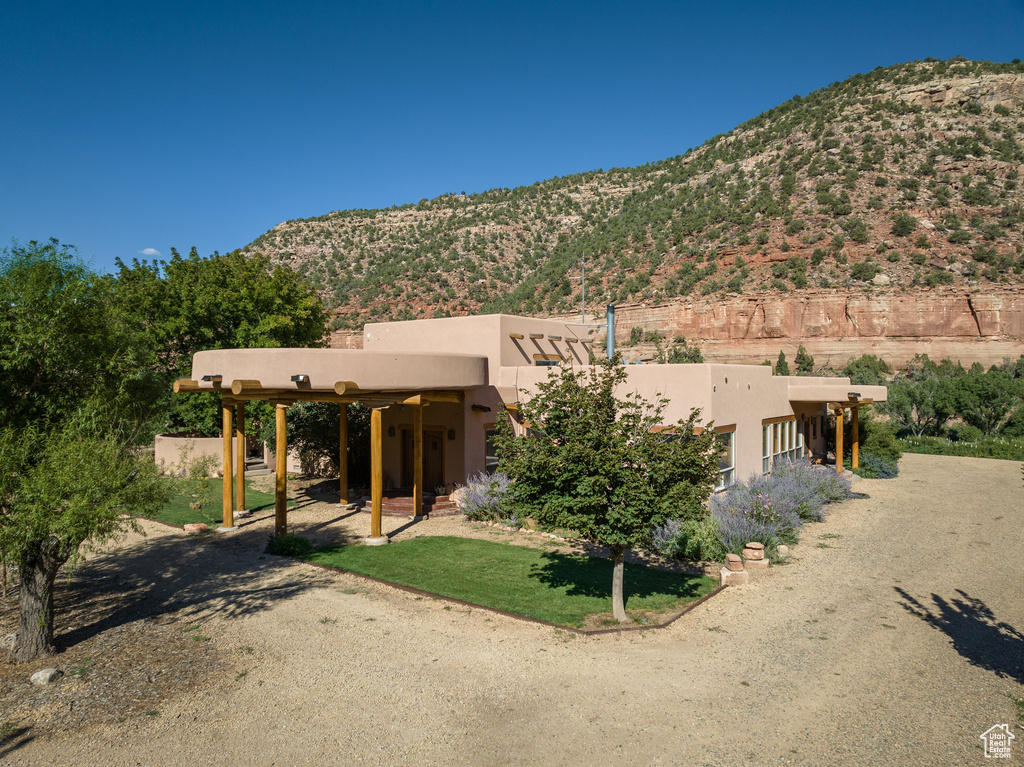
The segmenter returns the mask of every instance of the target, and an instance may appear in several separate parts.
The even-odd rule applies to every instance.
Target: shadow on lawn
[[[530,576],[553,588],[564,589],[567,595],[603,598],[611,598],[613,563],[609,559],[552,552],[545,552],[542,556],[546,563],[533,568]],[[702,578],[695,573],[671,572],[627,563],[624,572],[624,594],[627,601],[631,597],[643,598],[655,595],[669,595],[683,599],[695,599],[701,596]]]
[[[1024,633],[1007,623],[997,620],[992,610],[981,600],[973,597],[961,590],[956,591],[957,597],[947,600],[935,594],[931,595],[934,608],[925,605],[897,586],[895,590],[902,598],[901,607],[947,635],[954,649],[971,664],[993,672],[998,676],[1024,683]]]

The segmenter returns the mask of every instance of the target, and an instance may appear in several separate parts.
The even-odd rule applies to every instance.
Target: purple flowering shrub
[[[769,483],[763,482],[763,477],[753,476],[747,482],[734,484],[727,493],[712,498],[712,517],[715,522],[719,539],[726,552],[739,553],[749,541],[762,542],[769,551],[774,550],[779,544],[796,542],[796,532],[801,524],[800,516],[791,505],[784,506],[774,502]]]
[[[469,477],[466,485],[460,488],[457,494],[457,504],[467,519],[478,521],[503,521],[515,524],[515,514],[508,508],[507,497],[511,481],[502,471],[489,475],[482,472]]]
[[[815,466],[806,461],[776,464],[771,475],[753,475],[747,480],[734,485],[725,493],[713,497],[711,507],[720,542],[726,551],[737,553],[750,541],[762,542],[770,552],[780,544],[795,542],[800,528],[805,521],[822,521],[824,504],[844,500],[850,496],[850,482],[826,467]]]
[[[806,460],[782,463],[773,468],[772,477],[789,477],[794,479],[814,493],[820,499],[822,504],[842,501],[848,499],[851,495],[851,486],[850,481],[827,466],[815,465]]]

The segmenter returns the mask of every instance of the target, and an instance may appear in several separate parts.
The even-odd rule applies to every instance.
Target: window
[[[497,470],[499,459],[495,443],[496,427],[485,428],[485,451],[484,462],[485,472],[488,476],[492,474]]]
[[[804,433],[793,416],[783,420],[774,420],[763,424],[763,450],[762,473],[769,473],[776,462],[782,460],[795,461],[804,456]]]
[[[719,446],[723,449],[719,456],[719,465],[718,478],[715,488],[716,492],[722,490],[734,483],[735,479],[735,427],[730,427],[730,431],[719,431],[717,437]]]
[[[562,357],[558,355],[544,354],[534,354],[534,366],[559,366],[562,361]]]

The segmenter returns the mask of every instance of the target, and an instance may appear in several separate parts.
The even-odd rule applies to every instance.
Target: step
[[[256,469],[252,469],[246,468],[245,475],[248,477],[254,477],[265,476],[270,475],[275,473],[268,468]]]

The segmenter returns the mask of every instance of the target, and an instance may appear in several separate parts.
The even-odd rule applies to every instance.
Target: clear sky
[[[443,194],[519,185],[589,169],[631,166],[674,156],[783,101],[875,67],[931,56],[1007,61],[1024,56],[1024,0],[885,2],[504,2],[198,2],[4,0],[0,7],[0,244],[54,237],[71,244],[99,271],[152,250],[167,258],[170,247],[225,252],[243,246],[281,221],[344,209],[389,207]]]

